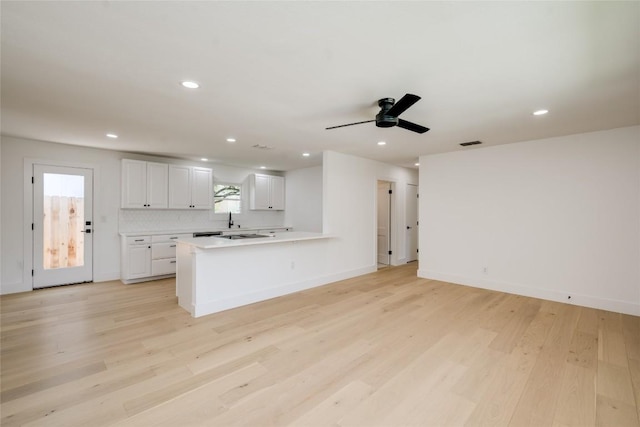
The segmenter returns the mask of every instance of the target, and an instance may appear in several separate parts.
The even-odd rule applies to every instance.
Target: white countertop
[[[177,234],[191,234],[195,232],[199,232],[220,231],[226,234],[233,233],[240,233],[248,231],[254,231],[265,230],[265,232],[269,230],[281,230],[294,228],[290,226],[284,226],[262,226],[234,228],[218,228],[212,227],[182,230],[166,230],[144,231],[119,232],[119,235],[124,237],[147,236]]]
[[[179,243],[187,244],[200,249],[216,249],[242,246],[259,245],[288,242],[331,238],[335,236],[327,234],[308,232],[287,232],[283,232],[272,234],[266,237],[260,238],[237,239],[235,240],[213,237],[188,238],[175,240]]]

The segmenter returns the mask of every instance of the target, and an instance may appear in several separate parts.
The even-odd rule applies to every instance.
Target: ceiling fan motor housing
[[[380,112],[375,116],[375,120],[368,120],[345,124],[326,128],[327,130],[373,122],[375,121],[377,127],[386,128],[397,126],[404,129],[421,134],[427,132],[429,128],[399,118],[400,115],[414,104],[422,98],[413,94],[407,93],[396,103],[394,98],[383,98],[378,100],[378,104],[380,108]]]
[[[398,123],[398,117],[391,116],[386,114],[391,108],[395,102],[395,98],[383,98],[378,101],[378,104],[381,110],[376,116],[376,126],[379,127],[386,128],[396,126]]]

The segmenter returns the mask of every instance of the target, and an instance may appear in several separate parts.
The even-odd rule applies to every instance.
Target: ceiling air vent
[[[469,146],[483,144],[481,143],[483,142],[475,140],[477,141],[473,141],[461,143],[459,144],[464,147]]]
[[[256,144],[251,147],[253,148],[265,150],[269,150],[274,148],[273,147],[265,145],[260,144]]]

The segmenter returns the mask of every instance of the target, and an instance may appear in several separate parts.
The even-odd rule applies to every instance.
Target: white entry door
[[[418,252],[418,217],[418,186],[409,184],[407,186],[407,200],[406,221],[407,233],[406,237],[407,245],[407,262],[409,262],[417,260]]]
[[[33,205],[34,209],[33,232],[33,288],[39,288],[67,284],[93,281],[92,257],[93,217],[92,219],[93,173],[91,169],[34,164],[34,178]]]
[[[377,261],[379,264],[390,265],[390,221],[391,217],[390,213],[391,205],[391,183],[384,181],[378,181],[377,204]]]

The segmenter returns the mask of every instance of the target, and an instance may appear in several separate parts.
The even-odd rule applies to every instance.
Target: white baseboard
[[[96,273],[94,272],[93,282],[103,282],[107,281],[120,280],[120,273],[118,270],[118,272]]]
[[[266,300],[320,286],[339,281],[348,279],[377,271],[377,266],[371,266],[362,268],[321,276],[306,280],[242,295],[224,299],[207,301],[199,304],[195,304],[192,309],[192,316],[198,317]]]
[[[615,300],[574,293],[570,294],[570,300],[568,293],[554,290],[538,288],[517,284],[508,283],[484,279],[466,277],[426,270],[418,270],[418,277],[436,280],[497,291],[536,298],[609,311],[638,316],[640,316],[640,303],[634,303],[625,301]]]
[[[0,286],[0,295],[4,295],[31,291],[33,290],[31,284],[28,284],[25,289],[25,285],[21,282],[17,282],[13,283],[2,283]]]

